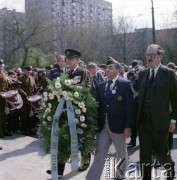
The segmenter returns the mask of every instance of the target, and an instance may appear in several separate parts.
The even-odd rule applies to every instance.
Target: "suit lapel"
[[[140,92],[141,90],[142,97],[144,97],[145,90],[147,81],[149,80],[149,69],[147,69],[142,76],[142,80],[141,87]]]
[[[160,83],[161,78],[163,77],[162,74],[163,70],[163,66],[161,65],[159,68],[154,80],[152,87],[152,89],[156,86],[159,81]]]

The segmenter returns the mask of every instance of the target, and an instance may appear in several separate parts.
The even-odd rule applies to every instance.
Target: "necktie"
[[[150,83],[152,86],[152,84],[154,80],[154,70],[151,71]]]
[[[107,86],[106,91],[107,93],[111,92],[110,87],[113,81],[111,80],[109,80]]]

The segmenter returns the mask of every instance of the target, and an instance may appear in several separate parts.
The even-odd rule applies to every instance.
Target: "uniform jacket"
[[[177,78],[173,70],[170,69],[162,65],[160,65],[152,86],[151,99],[151,115],[152,121],[156,130],[159,131],[164,131],[168,130],[169,126],[170,120],[173,119],[177,120]],[[140,123],[142,119],[141,118],[143,107],[143,100],[144,100],[146,84],[149,78],[149,69],[146,69],[140,73],[139,80],[139,100],[138,98],[139,105],[138,110],[137,125],[139,126]]]
[[[22,97],[26,96],[30,96],[34,95],[34,93],[36,90],[37,89],[36,86],[34,78],[32,76],[28,76],[24,74],[24,75],[21,76],[17,79],[22,83],[21,85],[21,89],[23,93],[21,93],[20,89],[19,91],[20,95],[24,96]]]
[[[79,85],[83,84],[87,87],[91,87],[91,77],[89,71],[85,69],[83,69],[79,67],[77,67],[77,68],[74,72],[70,71],[68,72],[69,76],[69,79],[72,79],[74,83],[75,84],[79,84],[77,85],[81,84]]]
[[[103,128],[105,123],[106,113],[108,118],[108,123],[110,130],[114,133],[123,133],[125,128],[130,128],[132,127],[132,123],[134,119],[134,105],[133,107],[134,99],[134,94],[132,86],[130,81],[120,78],[119,77],[116,81],[114,86],[112,92],[114,91],[116,93],[111,93],[111,97],[110,95],[109,100],[108,102],[105,93],[106,85],[107,81],[102,82],[99,86],[98,89],[98,100],[99,104],[98,113],[98,132],[100,132]]]

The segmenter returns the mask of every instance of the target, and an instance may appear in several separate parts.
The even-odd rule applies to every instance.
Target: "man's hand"
[[[124,137],[127,138],[131,136],[131,129],[129,128],[125,128],[124,131]]]
[[[170,123],[169,128],[169,132],[173,132],[176,126],[176,124],[171,122]]]

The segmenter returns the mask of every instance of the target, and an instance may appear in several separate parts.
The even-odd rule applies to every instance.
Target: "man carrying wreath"
[[[66,59],[66,63],[68,67],[69,71],[68,70],[69,79],[71,79],[72,83],[78,86],[85,86],[90,88],[91,85],[90,74],[88,70],[80,68],[78,64],[80,59],[81,53],[73,49],[66,49],[65,52]],[[84,152],[81,152],[81,165],[78,170],[81,171],[85,170],[88,168],[90,160],[90,153],[85,155]],[[63,176],[63,174],[65,166],[65,161],[59,157],[58,166],[58,173],[59,177]],[[51,174],[51,170],[47,170],[47,173],[50,174]]]

